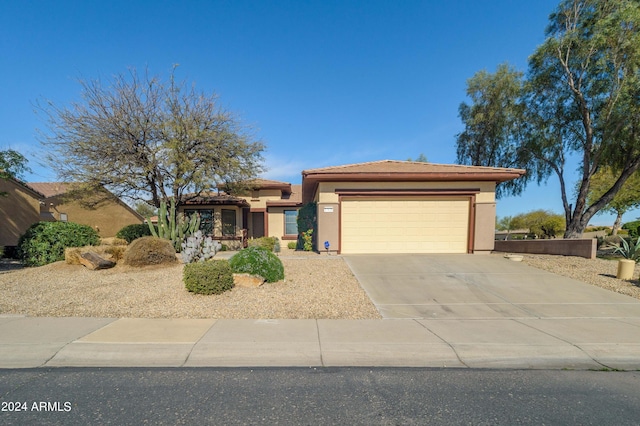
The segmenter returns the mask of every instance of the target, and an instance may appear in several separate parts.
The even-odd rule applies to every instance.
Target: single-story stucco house
[[[295,240],[298,234],[296,220],[298,210],[304,203],[317,202],[317,223],[316,250],[324,251],[326,241],[331,252],[344,253],[489,253],[494,247],[496,209],[495,190],[496,184],[523,176],[526,171],[519,169],[437,164],[421,162],[383,160],[356,164],[306,170],[302,172],[302,185],[263,179],[253,180],[248,193],[232,196],[224,193],[206,194],[185,202],[179,209],[186,214],[200,213],[203,231],[234,249],[242,248],[248,238],[270,236],[285,240]]]
[[[255,179],[249,183],[247,192],[233,196],[223,192],[217,193],[204,193],[194,198],[189,197],[181,203],[177,211],[188,216],[196,213],[200,215],[201,223],[200,228],[205,234],[213,237],[233,250],[241,248],[246,245],[247,238],[258,238],[266,236],[272,236],[284,240],[296,240],[298,235],[297,226],[297,213],[302,204],[301,185],[293,185],[289,183],[264,179]]]

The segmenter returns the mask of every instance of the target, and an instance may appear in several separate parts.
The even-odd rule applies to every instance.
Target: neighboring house
[[[97,231],[101,237],[112,237],[126,225],[143,223],[144,218],[114,195],[107,191],[93,194],[88,198],[84,197],[80,198],[74,196],[73,188],[71,184],[56,182],[27,183],[30,188],[40,193],[44,197],[39,207],[39,221],[66,221],[90,226]]]
[[[343,253],[488,253],[493,250],[496,212],[495,193],[496,184],[523,176],[525,170],[499,168],[384,160],[364,163],[307,170],[302,172],[302,186],[303,202],[315,201],[317,205],[317,249],[323,250],[325,241],[329,242],[331,250]]]
[[[248,184],[248,192],[233,196],[223,192],[215,193],[203,193],[194,198],[189,198],[182,202],[178,211],[187,215],[199,214],[201,222],[200,228],[206,235],[210,235],[216,240],[220,241],[231,249],[239,249],[245,246],[248,238],[258,238],[266,236],[276,237],[282,240],[297,240],[297,211],[302,206],[301,186],[272,180],[257,179]]]
[[[40,221],[40,204],[44,201],[45,196],[22,182],[12,178],[7,179],[0,179],[0,192],[6,193],[6,196],[0,196],[0,246],[5,247],[13,247],[17,246],[20,236],[34,223]]]

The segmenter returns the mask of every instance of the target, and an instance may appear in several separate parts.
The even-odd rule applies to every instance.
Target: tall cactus
[[[158,225],[157,229],[151,222],[150,218],[146,217],[152,236],[170,240],[178,253],[181,249],[181,245],[185,238],[189,236],[199,229],[200,223],[200,219],[199,215],[193,215],[188,221],[183,214],[176,214],[175,200],[171,199],[169,209],[165,201],[161,201],[158,214]]]

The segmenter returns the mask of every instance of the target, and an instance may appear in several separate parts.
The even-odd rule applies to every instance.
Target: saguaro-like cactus
[[[178,253],[182,249],[181,245],[185,238],[192,234],[199,229],[200,223],[200,215],[194,214],[188,221],[183,214],[176,214],[175,200],[171,199],[169,209],[165,201],[161,201],[158,214],[158,225],[157,230],[148,216],[147,221],[153,236],[170,240]]]

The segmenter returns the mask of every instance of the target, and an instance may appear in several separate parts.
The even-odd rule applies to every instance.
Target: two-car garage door
[[[463,197],[410,197],[350,198],[344,197],[341,204],[341,253],[467,253],[469,229],[469,197]]]

